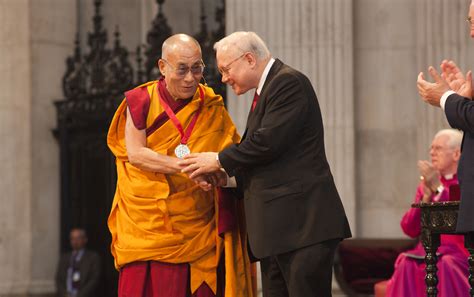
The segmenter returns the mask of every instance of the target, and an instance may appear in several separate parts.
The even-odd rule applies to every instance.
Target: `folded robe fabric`
[[[184,174],[164,174],[140,170],[129,163],[125,143],[125,127],[127,106],[130,108],[133,122],[138,129],[147,129],[147,147],[158,153],[173,156],[175,147],[180,143],[181,136],[171,120],[164,119],[164,110],[159,101],[159,82],[152,81],[126,93],[126,98],[118,108],[110,126],[107,139],[108,145],[116,158],[117,174],[118,178],[116,191],[108,221],[109,229],[112,235],[111,251],[114,257],[117,270],[129,263],[152,260],[167,263],[188,263],[190,267],[190,284],[192,293],[204,282],[216,293],[216,271],[222,252],[225,251],[225,296],[253,296],[250,264],[248,258],[241,215],[230,216],[237,221],[233,224],[219,219],[219,209],[229,217],[229,204],[237,204],[236,200],[227,199],[216,190],[204,192]],[[198,119],[187,144],[192,152],[216,152],[239,140],[239,136],[224,106],[222,98],[214,94],[211,88],[201,85],[188,103],[176,109],[176,116],[185,129],[191,121],[195,113],[202,108]],[[218,230],[219,221],[225,226],[227,230]],[[204,95],[201,107],[200,89]],[[240,207],[233,207],[236,211]]]

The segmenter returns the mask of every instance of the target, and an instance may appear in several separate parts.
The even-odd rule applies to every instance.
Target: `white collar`
[[[454,178],[454,174],[447,174],[445,176],[444,174],[444,178],[447,180],[450,180]]]
[[[269,72],[275,60],[274,58],[271,58],[268,62],[263,72],[259,82],[258,87],[256,91],[257,94],[260,95],[264,84],[265,82]]]

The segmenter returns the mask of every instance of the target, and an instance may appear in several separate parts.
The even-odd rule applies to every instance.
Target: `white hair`
[[[240,32],[235,32],[225,37],[214,44],[214,50],[218,51],[222,49],[230,49],[232,48],[242,53],[248,52],[252,53],[256,56],[257,60],[264,60],[270,58],[271,54],[263,40],[254,32],[238,31]]]
[[[451,129],[442,129],[436,133],[435,138],[436,138],[440,136],[447,136],[448,138],[447,145],[448,143],[449,148],[454,149],[460,149],[463,135],[459,130]]]

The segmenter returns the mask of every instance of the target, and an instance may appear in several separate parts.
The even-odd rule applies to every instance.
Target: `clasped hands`
[[[423,183],[423,194],[422,202],[431,202],[431,198],[432,194],[436,192],[436,190],[441,184],[440,179],[439,181],[440,176],[438,172],[429,161],[424,160],[420,160],[417,165],[420,173],[420,178]]]
[[[417,83],[418,92],[424,101],[434,106],[440,106],[440,100],[442,96],[446,91],[451,90],[464,97],[471,99],[473,98],[472,76],[472,72],[468,71],[465,76],[458,66],[451,60],[443,60],[440,66],[441,70],[441,76],[433,66],[430,66],[428,70],[431,76],[434,80],[434,84],[425,80],[423,72],[420,72],[418,76]]]
[[[227,183],[227,174],[221,170],[221,166],[217,160],[217,153],[211,152],[205,152],[203,153],[195,153],[185,156],[183,160],[178,161],[178,165],[182,168],[181,172],[188,174],[191,179],[197,184],[205,191],[210,191],[214,185],[214,187],[225,186]]]

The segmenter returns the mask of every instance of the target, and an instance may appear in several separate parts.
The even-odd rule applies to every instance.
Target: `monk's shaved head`
[[[182,51],[183,49],[192,50],[197,50],[201,54],[201,48],[197,40],[190,36],[186,34],[175,34],[165,40],[162,46],[162,57],[166,59],[168,58],[170,54]]]
[[[176,34],[165,40],[162,46],[162,57],[158,62],[159,69],[165,80],[167,90],[175,100],[180,99],[187,99],[192,97],[195,93],[203,74],[204,65],[203,65],[201,48],[197,40],[190,36],[185,34]]]

